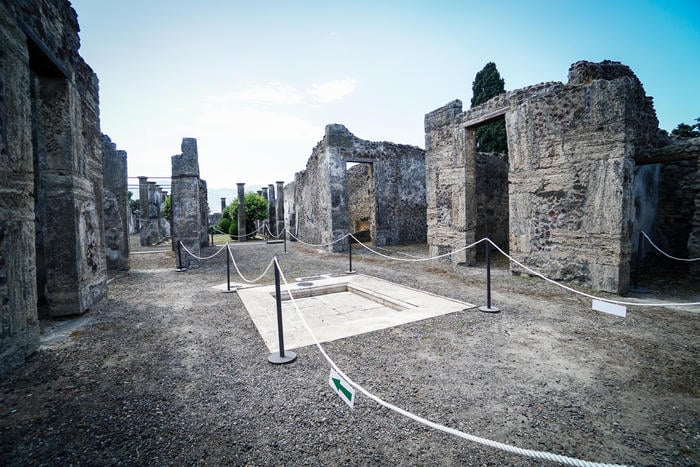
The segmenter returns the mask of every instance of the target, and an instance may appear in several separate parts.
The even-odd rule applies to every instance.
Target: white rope
[[[212,225],[211,228],[214,230],[218,231],[220,234],[229,235],[228,233],[224,232],[216,226]]]
[[[254,283],[260,280],[266,275],[273,263],[272,259],[261,275],[256,278],[252,280],[247,279],[241,272],[236,262],[228,242],[226,246],[228,250],[228,253],[233,263],[235,269],[237,273],[241,278],[243,280],[248,283]]]
[[[253,232],[245,234],[246,235],[235,235],[229,234],[232,239],[238,239],[259,233],[262,228],[262,226],[261,226]]]
[[[672,256],[659,248],[644,231],[640,231],[643,235],[655,249],[665,256],[673,260],[680,261],[689,262],[700,261],[700,258],[680,258]]]
[[[526,266],[516,260],[507,254],[493,242],[489,239],[485,238],[492,246],[512,262],[520,267],[552,284],[579,295],[589,298],[619,305],[634,306],[663,307],[661,306],[695,306],[700,305],[700,302],[684,303],[644,303],[620,301],[607,298],[599,297],[579,291],[568,286],[561,284]]]
[[[348,235],[354,239],[359,244],[364,248],[373,253],[379,256],[392,260],[396,261],[411,262],[419,262],[428,261],[450,256],[458,253],[465,250],[472,248],[485,240],[483,239],[461,248],[451,252],[436,256],[423,258],[410,259],[398,258],[386,255],[372,249],[361,242],[353,235],[349,233]]]
[[[293,234],[289,231],[288,230],[289,235],[294,239],[299,242],[305,245],[312,247],[326,247],[332,245],[341,241],[348,237],[351,234],[346,234],[338,239],[329,243],[321,244],[314,244],[306,242],[302,240]]]
[[[225,247],[226,246],[222,246],[218,251],[211,255],[207,257],[200,257],[191,252],[181,241],[180,244],[181,246],[189,255],[198,260],[207,260],[213,258],[219,254]]]
[[[287,292],[298,316],[324,358],[339,375],[360,392],[377,403],[389,409],[428,427],[474,442],[514,454],[576,466],[595,467],[614,466],[618,464],[610,464],[594,463],[583,460],[542,451],[526,449],[476,436],[442,425],[419,416],[385,401],[367,390],[347,376],[336,364],[325,351],[302,314],[298,307],[276,257],[272,260],[277,266],[281,277],[285,284]]]
[[[272,233],[270,229],[268,224],[264,224],[264,226],[268,232],[271,237],[276,238],[276,239],[281,237],[284,233],[286,229],[287,228],[283,228],[281,233],[280,231],[280,233],[276,235]]]

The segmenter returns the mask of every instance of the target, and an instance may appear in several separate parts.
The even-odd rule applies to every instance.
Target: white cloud
[[[356,87],[357,81],[353,79],[342,79],[320,83],[313,83],[311,88],[306,92],[314,97],[318,102],[327,103],[341,99],[353,93]]]
[[[323,128],[296,116],[277,111],[249,108],[212,108],[203,112],[196,121],[199,133],[226,139],[251,141],[267,143],[274,142],[315,142],[323,137]]]
[[[246,102],[262,104],[275,104],[292,105],[301,103],[303,99],[303,94],[291,85],[279,82],[269,82],[261,84],[253,84],[246,88],[210,97],[209,101],[213,103],[238,102]]]

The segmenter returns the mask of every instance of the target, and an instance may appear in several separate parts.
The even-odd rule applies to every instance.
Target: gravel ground
[[[0,465],[176,465],[199,464],[236,465],[550,465],[545,461],[510,454],[430,429],[396,414],[359,394],[353,411],[328,386],[329,365],[314,345],[295,350],[299,359],[288,365],[273,365],[266,361],[269,353],[237,295],[211,289],[226,280],[223,254],[188,272],[175,272],[174,254],[133,247],[130,271],[113,275],[108,298],[81,318],[45,324],[43,347],[0,383]],[[682,309],[631,307],[625,319],[592,311],[589,301],[527,276],[512,276],[503,268],[493,271],[493,304],[503,311],[497,314],[465,311],[323,344],[342,370],[377,396],[419,415],[465,432],[523,448],[546,451],[593,461],[645,465],[700,465],[700,407],[698,403],[700,314]],[[356,250],[353,265],[359,272],[482,306],[485,299],[483,268],[454,267],[441,262],[397,263]],[[289,242],[287,255],[282,246],[253,242],[233,248],[243,274],[255,278],[276,253],[287,278],[346,271],[347,258]],[[697,284],[646,277],[659,293],[652,297],[699,301]],[[425,245],[390,248],[426,256]],[[272,284],[271,272],[260,283]]]

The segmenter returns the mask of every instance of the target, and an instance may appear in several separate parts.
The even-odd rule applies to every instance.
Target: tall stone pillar
[[[277,196],[276,200],[277,204],[276,210],[277,218],[277,235],[284,231],[284,181],[277,181],[276,184]]]
[[[223,214],[224,211],[226,207],[226,199],[227,198],[223,197],[221,199],[220,197],[221,203],[221,213]]]
[[[237,183],[238,195],[238,231],[239,241],[243,242],[247,240],[246,235],[246,225],[245,202],[245,193],[244,189],[245,183]]]
[[[127,214],[128,206],[127,153],[122,150],[117,150],[115,145],[107,135],[102,135],[103,155],[104,214],[105,236],[105,249],[107,270],[126,270],[129,266],[129,246],[128,242],[129,226]]]
[[[200,239],[201,221],[200,188],[198,157],[196,138],[183,138],[181,148],[183,154],[172,156],[171,202],[173,219],[172,237],[173,245],[177,246],[179,242],[195,255],[200,257]],[[199,262],[183,250],[180,255],[182,262],[181,267],[187,267],[198,266]]]
[[[276,211],[275,186],[272,184],[268,184],[268,224],[271,234],[276,235],[277,231],[276,224],[276,218],[277,220]]]
[[[148,178],[144,176],[139,176],[139,207],[140,211],[139,215],[140,231],[140,242],[141,246],[150,246],[149,237],[149,221],[150,217],[149,196],[149,185]]]
[[[263,198],[267,201],[269,201],[268,194],[268,187],[262,187],[262,190],[261,188]]]
[[[209,218],[208,195],[207,185],[206,181],[200,179],[199,183],[200,193],[200,246],[209,246]]]

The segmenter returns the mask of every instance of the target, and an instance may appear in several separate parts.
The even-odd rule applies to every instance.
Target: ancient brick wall
[[[7,0],[0,3],[0,175],[3,185],[0,195],[0,372],[19,362],[38,346],[37,303],[45,316],[63,316],[83,313],[104,296],[106,289],[103,212],[102,143],[99,122],[98,79],[78,54],[79,42],[77,16],[67,0],[39,0],[33,1]]]
[[[638,148],[656,144],[658,125],[650,98],[646,96],[640,82],[628,67],[614,62],[577,62],[571,66],[569,84],[546,83],[505,93],[477,107],[461,113],[461,103],[456,101],[426,115],[426,159],[427,169],[429,242],[432,254],[457,250],[474,239],[477,220],[475,151],[472,132],[479,125],[498,118],[505,118],[509,152],[509,245],[511,254],[528,265],[555,279],[575,282],[601,290],[616,292],[625,290],[628,284],[633,218],[634,155]],[[454,255],[453,262],[470,261],[467,255]]]
[[[130,211],[128,203],[127,152],[122,150],[117,150],[116,146],[107,135],[103,135],[103,163],[105,248],[107,269],[114,270],[126,270],[129,266],[129,223],[127,211]]]
[[[658,202],[658,231],[662,237],[654,242],[672,256],[683,258],[689,258],[688,245],[688,239],[693,228],[692,221],[695,210],[696,191],[695,186],[698,168],[698,159],[691,159],[661,165],[660,172]]]
[[[347,170],[346,175],[346,188],[348,203],[348,207],[349,225],[352,232],[368,231],[372,239],[376,238],[375,203],[374,183],[371,164],[364,163],[355,165]]]
[[[342,125],[335,124],[326,126],[324,139],[315,147],[304,172],[296,177],[295,204],[294,209],[299,235],[302,239],[316,243],[326,243],[344,236],[354,227],[349,224],[346,167],[347,162],[359,162],[371,164],[374,177],[375,211],[376,225],[374,243],[378,245],[425,241],[426,232],[425,211],[425,166],[424,151],[416,147],[385,142],[372,142],[358,139]],[[332,246],[333,251],[344,251],[347,247],[345,241]]]

